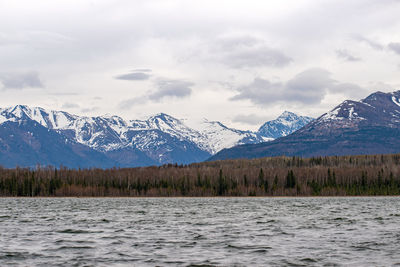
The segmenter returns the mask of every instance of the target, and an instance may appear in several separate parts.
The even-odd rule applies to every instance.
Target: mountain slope
[[[62,165],[75,168],[86,168],[99,166],[104,167],[113,167],[118,163],[111,160],[101,153],[81,144],[75,142],[71,142],[61,135],[44,127],[36,122],[28,120],[18,122],[8,121],[4,123],[0,124],[0,164],[4,167],[13,167],[17,166],[28,167],[33,167],[37,164],[44,165],[50,165],[58,167]]]
[[[245,145],[223,150],[212,157],[208,160],[216,160],[232,158],[252,158],[283,155],[292,156],[292,155],[308,157],[313,156],[336,155],[372,154],[395,153],[400,153],[400,144],[399,140],[400,132],[400,91],[391,93],[387,93],[377,92],[360,101],[345,101],[331,111],[318,118],[299,130],[290,135],[278,139],[271,142],[252,145]]]
[[[197,140],[201,147],[205,148],[205,150],[212,154],[214,154],[223,149],[232,147],[236,145],[245,144],[250,144],[263,142],[273,140],[270,138],[265,138],[256,132],[239,130],[231,128],[226,126],[220,122],[216,121],[211,121],[204,119],[198,127],[197,125],[198,131],[202,133],[202,137]]]

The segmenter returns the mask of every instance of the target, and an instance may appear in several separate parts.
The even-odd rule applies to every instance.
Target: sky
[[[0,0],[0,108],[23,104],[57,110],[63,110],[77,115],[94,116],[107,114],[118,115],[126,119],[143,119],[162,112],[187,121],[209,120],[222,122],[228,126],[240,129],[256,130],[264,121],[273,119],[286,110],[302,115],[317,117],[347,99],[359,100],[376,91],[390,92],[400,89],[400,0],[323,0],[319,1],[293,0],[229,0],[210,1],[164,0],[67,0],[12,0]]]

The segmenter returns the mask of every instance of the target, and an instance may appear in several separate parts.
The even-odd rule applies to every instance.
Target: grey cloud
[[[137,104],[142,104],[146,103],[150,101],[155,102],[159,102],[166,98],[172,98],[170,97],[179,98],[183,98],[189,96],[192,92],[191,88],[194,84],[190,82],[180,80],[160,79],[156,83],[156,88],[154,91],[150,91],[145,95],[127,99],[122,101],[118,105],[120,109],[128,109]]]
[[[78,104],[74,103],[67,102],[65,103],[60,107],[63,109],[78,108],[80,107]]]
[[[321,103],[321,101],[327,93],[345,93],[349,95],[359,94],[363,89],[355,84],[347,83],[341,83],[331,78],[331,73],[326,70],[318,68],[313,68],[300,73],[285,83],[274,82],[256,77],[253,82],[247,85],[237,88],[238,94],[230,99],[233,100],[249,100],[253,103],[262,106],[275,102],[296,103],[308,105]]]
[[[317,68],[313,68],[300,73],[295,76],[295,77],[288,81],[284,89],[284,99],[287,99],[292,102],[298,102],[302,103],[307,104],[319,103],[322,99],[326,93],[326,90],[334,84],[334,80],[330,79],[330,73],[323,69]]]
[[[351,55],[348,51],[343,49],[338,49],[340,50],[336,50],[336,53],[337,57],[350,62],[361,61],[361,58]]]
[[[395,52],[395,53],[400,55],[400,43],[396,42],[393,42],[389,44],[388,47],[391,50]]]
[[[217,41],[218,45],[225,50],[226,49],[236,49],[242,47],[249,47],[254,46],[260,43],[261,41],[255,37],[254,37],[250,35],[243,35],[239,36],[236,36],[219,38]]]
[[[137,69],[133,70],[133,72],[152,72],[152,70],[150,69]]]
[[[138,105],[148,102],[148,97],[144,96],[140,96],[140,97],[131,98],[121,101],[118,105],[119,108],[122,109],[129,109],[135,105],[140,104]]]
[[[185,97],[190,95],[192,91],[191,87],[194,85],[193,83],[184,81],[176,80],[160,80],[157,82],[158,90],[150,94],[149,97],[150,100],[159,101],[164,98],[167,97],[176,97],[180,98]]]
[[[268,80],[263,79],[259,78],[255,78],[251,84],[243,86],[238,88],[239,94],[231,98],[231,100],[241,100],[248,99],[252,101],[253,103],[261,105],[272,102],[277,101],[281,98],[280,92],[283,86],[281,83],[273,83]]]
[[[81,109],[82,114],[83,113],[87,113],[96,111],[100,110],[100,107],[91,107],[89,108],[85,108]]]
[[[38,73],[34,72],[27,72],[25,73],[0,73],[0,83],[2,83],[4,89],[13,89],[34,88],[42,88],[44,87],[42,82],[39,77]]]
[[[366,44],[372,48],[376,50],[383,50],[384,46],[377,42],[364,37],[359,35],[354,35],[353,38],[358,41]]]
[[[134,81],[141,80],[147,80],[149,79],[151,75],[148,74],[143,72],[132,72],[134,73],[130,73],[121,75],[115,77],[115,79],[124,80]]]
[[[336,82],[330,86],[329,91],[329,92],[334,93],[341,93],[353,99],[360,99],[366,95],[368,93],[365,88],[363,88],[356,84],[344,82],[346,83],[343,83]]]
[[[269,47],[266,41],[262,39],[247,35],[240,36],[219,38],[211,49],[210,51],[212,55],[225,65],[233,68],[256,67],[284,67],[291,63],[293,60],[277,49]]]
[[[232,121],[235,122],[242,123],[250,125],[259,125],[265,122],[266,120],[267,119],[263,116],[259,116],[256,114],[251,114],[247,115],[241,114],[236,116],[235,116]]]
[[[373,81],[375,82],[369,82],[367,87],[373,91],[378,91],[389,92],[394,91],[396,90],[396,86],[393,86],[389,84],[383,82],[377,81]]]
[[[79,95],[79,93],[71,92],[48,92],[49,95],[62,96],[75,96]]]
[[[293,60],[288,57],[278,50],[269,48],[270,47],[262,47],[248,49],[245,49],[226,55],[223,60],[223,63],[230,66],[234,68],[251,67],[261,67],[265,66],[274,67],[283,67],[289,64]]]

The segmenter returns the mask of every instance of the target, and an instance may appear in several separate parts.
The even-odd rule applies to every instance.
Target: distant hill
[[[400,153],[400,90],[392,93],[387,93],[377,92],[360,101],[355,101],[347,100],[342,103],[329,112],[324,114],[297,131],[285,137],[280,138],[270,142],[251,145],[244,145],[222,150],[208,160],[215,160],[239,158],[254,158],[283,155],[290,156],[301,156],[305,157],[314,156],[337,155],[376,154]]]

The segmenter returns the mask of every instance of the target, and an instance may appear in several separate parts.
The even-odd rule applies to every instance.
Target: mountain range
[[[146,120],[131,120],[127,121],[117,116],[110,116],[88,117],[75,115],[62,111],[45,110],[39,107],[29,107],[22,104],[12,107],[0,109],[0,165],[7,167],[21,166],[26,167],[31,167],[37,164],[44,165],[65,166],[73,168],[82,167],[97,167],[101,168],[146,166],[170,163],[186,164],[205,160],[222,149],[244,144],[255,144],[272,140],[277,137],[284,136],[302,127],[313,118],[298,116],[293,113],[285,112],[275,120],[265,123],[257,132],[237,130],[226,126],[220,122],[204,120],[197,129],[190,128],[183,121],[163,113],[153,116]]]
[[[291,134],[265,143],[240,145],[232,148],[224,149],[213,156],[208,160],[215,160],[241,158],[255,158],[280,155],[309,157],[314,156],[341,155],[384,154],[400,153],[400,91],[390,93],[376,92],[359,101],[347,100],[308,124]]]

